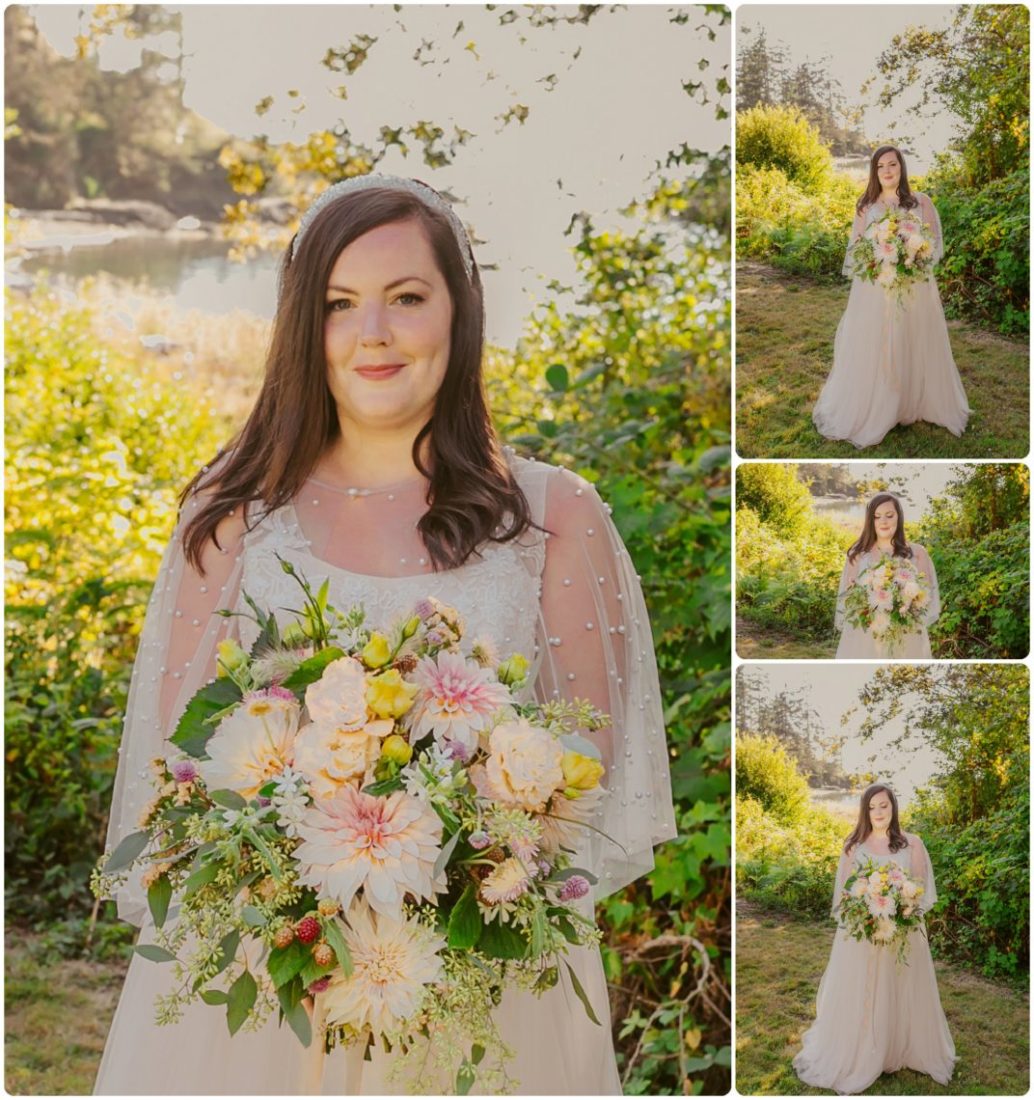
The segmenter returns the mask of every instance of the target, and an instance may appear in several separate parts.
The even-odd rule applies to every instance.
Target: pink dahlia
[[[875,917],[893,917],[896,911],[896,905],[894,899],[890,895],[878,894],[872,894],[867,899],[867,904],[870,911]]]
[[[407,893],[431,901],[440,888],[434,878],[434,865],[440,852],[442,825],[440,818],[425,802],[401,791],[382,797],[365,794],[350,786],[344,786],[332,797],[317,802],[306,811],[297,830],[303,841],[293,853],[298,862],[300,883],[314,887],[321,896],[336,899],[346,910],[360,889],[372,908],[392,918],[401,919],[403,901]]]
[[[418,739],[429,732],[433,732],[438,743],[449,741],[462,744],[470,753],[477,749],[478,733],[487,727],[492,716],[511,701],[508,689],[495,679],[493,672],[456,653],[445,651],[432,658],[421,658],[412,680],[422,688],[412,712],[414,739]]]

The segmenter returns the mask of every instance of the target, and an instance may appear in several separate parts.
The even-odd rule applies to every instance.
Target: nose
[[[360,343],[366,346],[388,345],[391,341],[391,335],[386,312],[379,303],[369,303],[363,308],[360,320]]]

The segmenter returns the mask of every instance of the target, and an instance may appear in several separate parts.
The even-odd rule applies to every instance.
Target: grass
[[[761,625],[737,614],[736,623],[736,652],[742,659],[813,659],[834,658],[837,644],[835,637],[825,641],[811,641],[798,639],[791,634]]]
[[[792,1070],[792,1057],[800,1049],[801,1037],[814,1018],[814,1001],[819,980],[829,959],[834,930],[832,923],[798,920],[758,908],[738,898],[736,934],[736,1085],[741,1094],[819,1095],[832,1093],[804,1085]],[[866,1092],[877,1095],[1022,1095],[1027,1091],[1029,1079],[1029,1007],[1026,995],[953,965],[935,961],[940,995],[959,1058],[951,1083],[940,1086],[928,1076],[908,1070],[882,1075]]]
[[[1029,344],[999,336],[962,322],[948,322],[952,348],[973,414],[961,439],[942,428],[924,423],[895,427],[878,446],[860,451],[848,442],[825,440],[813,426],[810,413],[831,367],[835,332],[848,298],[848,284],[816,282],[752,262],[738,265],[736,286],[737,450],[743,458],[1025,458],[1029,443]]]
[[[67,959],[52,954],[42,936],[9,929],[5,946],[5,1083],[8,1093],[19,1095],[90,1095],[128,962]]]

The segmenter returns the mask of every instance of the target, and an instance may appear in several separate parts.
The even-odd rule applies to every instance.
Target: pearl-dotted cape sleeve
[[[839,919],[838,909],[843,894],[844,886],[854,867],[856,849],[852,848],[848,851],[842,851],[837,870],[831,909],[831,914],[834,918]]]
[[[925,914],[937,901],[937,891],[931,862],[927,851],[920,837],[913,834],[906,834],[910,851],[910,874],[922,884],[924,889],[919,908]]]
[[[653,869],[653,847],[676,836],[660,689],[647,610],[633,565],[608,512],[593,487],[586,480],[556,468],[538,464],[537,484],[529,485],[533,514],[547,531],[540,603],[539,645],[540,661],[536,689],[538,698],[586,699],[612,719],[609,726],[593,735],[606,767],[606,791],[591,822],[600,832],[587,830],[578,854],[598,878],[596,898],[612,893]]]
[[[868,209],[856,213],[850,233],[849,240],[841,273],[846,277],[853,276],[852,260],[853,248],[864,232],[867,225]]]
[[[917,569],[924,574],[929,591],[929,599],[924,618],[924,624],[928,627],[935,623],[939,617],[941,608],[939,594],[939,588],[934,564],[927,550],[918,544],[912,544],[913,559]]]
[[[237,599],[241,566],[243,519],[230,515],[218,525],[219,549],[210,541],[202,557],[203,576],[185,561],[181,539],[186,524],[201,500],[196,496],[187,501],[165,554],[150,598],[133,671],[120,747],[106,842],[109,852],[126,836],[140,829],[139,818],[155,793],[150,766],[152,760],[178,751],[166,743],[190,697],[214,675],[218,641],[236,631],[236,621],[217,615],[217,610],[232,608]],[[139,872],[134,872],[116,896],[120,918],[141,925],[147,913],[146,895],[139,883]]]
[[[939,263],[944,253],[942,229],[938,213],[931,199],[926,194],[920,193],[916,196],[919,201],[919,210],[923,221],[930,230],[933,236],[933,264]]]
[[[848,593],[858,576],[861,554],[852,561],[850,558],[845,558],[845,564],[839,585],[835,613],[835,629],[839,631],[843,630],[846,620],[845,600]]]

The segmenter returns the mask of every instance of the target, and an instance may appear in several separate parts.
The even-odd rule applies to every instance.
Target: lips
[[[387,380],[395,376],[404,368],[405,364],[399,363],[394,364],[372,365],[361,366],[355,368],[355,373],[368,380],[375,381]]]

